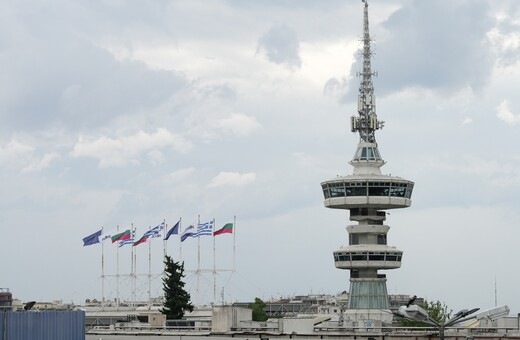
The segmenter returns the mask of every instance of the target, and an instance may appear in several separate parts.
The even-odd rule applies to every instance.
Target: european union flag
[[[178,234],[179,232],[180,219],[167,233],[167,234],[164,239],[164,240],[168,240],[170,236],[174,234]]]
[[[82,246],[89,246],[98,243],[100,243],[99,238],[101,236],[102,230],[100,230],[84,238],[83,239],[84,245]]]

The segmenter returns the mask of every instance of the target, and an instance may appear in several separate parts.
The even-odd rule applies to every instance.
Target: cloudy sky
[[[101,246],[82,247],[82,238],[100,229],[127,228],[133,223],[139,234],[164,220],[171,226],[182,216],[183,225],[215,218],[218,227],[236,217],[236,273],[219,272],[216,288],[219,301],[267,299],[312,293],[335,294],[348,289],[348,272],[334,269],[332,252],[347,243],[348,213],[324,208],[320,182],[353,172],[349,164],[359,137],[349,131],[349,116],[354,115],[362,18],[362,1],[269,0],[55,1],[38,0],[23,2],[11,0],[0,3],[0,177],[3,188],[0,198],[0,217],[2,272],[0,284],[22,300],[57,300],[80,303],[87,298],[101,298]],[[383,158],[388,162],[381,171],[415,181],[412,207],[390,212],[389,244],[405,251],[401,269],[387,272],[389,293],[416,295],[443,301],[453,309],[494,306],[496,281],[498,304],[508,304],[514,313],[520,312],[518,296],[520,158],[520,99],[516,90],[520,85],[520,5],[517,1],[439,0],[374,0],[370,2],[371,32],[375,40],[373,66],[379,75],[375,82],[379,118],[387,123],[376,135]],[[196,302],[206,303],[213,300],[213,278],[205,274],[199,277],[199,291],[192,270],[197,268],[197,240],[168,242],[168,253],[187,262],[187,286]],[[105,275],[116,274],[118,254],[121,275],[130,270],[130,247],[119,249],[105,242]],[[233,269],[233,237],[226,235],[216,238],[216,262],[219,269]],[[209,237],[201,241],[201,268],[213,268],[212,243]],[[161,272],[162,243],[152,241],[152,273]],[[139,274],[148,273],[148,246],[136,247]],[[139,297],[147,298],[147,279],[141,275],[136,289]],[[116,297],[116,280],[106,279],[105,297]],[[128,279],[120,280],[121,299],[130,298]],[[158,280],[152,282],[152,295],[161,294]]]

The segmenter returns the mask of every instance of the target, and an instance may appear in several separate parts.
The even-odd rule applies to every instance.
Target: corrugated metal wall
[[[82,311],[29,311],[25,312],[0,312],[0,340],[85,340],[85,313]]]
[[[5,335],[4,330],[5,332],[4,325],[6,322],[6,318],[7,316],[5,312],[1,311],[0,312],[0,339],[5,339]]]

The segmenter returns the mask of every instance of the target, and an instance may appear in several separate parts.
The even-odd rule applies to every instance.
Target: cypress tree
[[[165,269],[165,276],[163,280],[164,301],[161,313],[165,315],[167,319],[181,319],[184,315],[184,311],[193,311],[193,306],[190,302],[190,294],[184,289],[185,283],[183,282],[184,274],[184,263],[174,262],[170,256],[166,256],[164,261]]]
[[[268,320],[268,318],[267,314],[265,310],[266,305],[264,301],[257,297],[256,297],[253,303],[250,303],[248,306],[249,309],[252,309],[252,320],[255,321],[260,321],[262,322]]]

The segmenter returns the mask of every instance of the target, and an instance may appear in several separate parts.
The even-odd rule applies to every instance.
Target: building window
[[[352,187],[351,190],[352,196],[367,196],[367,190],[366,186],[362,186],[364,187]]]
[[[343,183],[338,183],[340,184],[335,184],[330,187],[330,193],[331,197],[344,197],[345,195],[345,188]]]
[[[369,260],[374,261],[384,261],[385,259],[385,254],[383,253],[369,253]]]
[[[386,257],[386,261],[395,261],[397,260],[397,256],[394,254],[387,254]]]
[[[358,253],[354,253],[351,255],[352,261],[366,261],[367,259],[367,253],[362,254]]]
[[[359,282],[352,282],[349,303],[349,309],[388,309],[388,303],[386,287],[384,282],[380,281],[363,281]]]
[[[330,197],[330,189],[329,191],[328,187],[324,186],[323,189],[323,191],[325,199],[331,198]]]
[[[342,254],[340,255],[339,256],[339,261],[345,262],[346,261],[350,261],[350,254]]]

